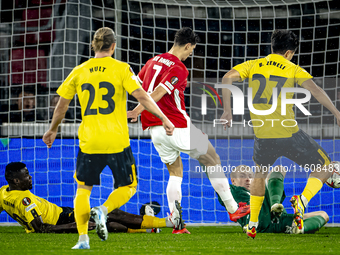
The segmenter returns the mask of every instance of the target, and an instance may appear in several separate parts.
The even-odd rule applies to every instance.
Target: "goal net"
[[[192,56],[185,61],[189,74],[186,92],[186,106],[193,123],[208,135],[224,166],[234,167],[241,164],[253,166],[253,129],[242,122],[250,120],[247,106],[244,116],[236,115],[232,117],[236,124],[225,132],[220,125],[213,127],[213,121],[222,115],[223,109],[211,87],[221,96],[221,90],[214,86],[220,82],[224,74],[237,64],[270,54],[270,36],[274,29],[290,29],[300,37],[300,46],[292,61],[301,66],[313,75],[316,83],[323,88],[336,106],[340,105],[339,71],[340,7],[339,1],[297,0],[150,0],[140,1],[118,0],[30,0],[25,1],[5,1],[1,2],[0,47],[0,92],[1,137],[0,150],[0,186],[6,184],[4,173],[6,164],[13,161],[24,161],[33,177],[33,193],[61,206],[73,206],[76,185],[73,177],[78,149],[77,129],[81,120],[80,107],[76,96],[72,102],[52,148],[48,150],[40,138],[47,129],[57,101],[56,90],[73,68],[93,55],[89,43],[95,31],[102,26],[110,27],[117,33],[117,47],[114,57],[131,65],[136,74],[153,55],[167,52],[171,47],[176,31],[185,26],[193,28],[201,39]],[[167,208],[166,188],[169,176],[152,143],[148,132],[144,132],[139,124],[129,124],[132,149],[136,159],[139,182],[136,194],[122,209],[139,215],[139,208],[145,203],[156,200],[161,206],[160,216],[166,216]],[[204,174],[197,172],[198,162],[182,155],[184,169],[182,189],[183,218],[190,223],[228,223],[229,219],[225,210],[219,203],[213,189]],[[320,143],[333,160],[340,160],[340,133],[332,114],[313,98],[305,106],[313,115],[307,116],[294,109],[300,127]],[[330,223],[340,223],[340,191],[325,186],[310,202],[307,211],[324,210],[330,215]],[[113,189],[113,180],[109,171],[105,169],[101,177],[101,187],[94,187],[91,197],[91,207],[103,203]],[[290,171],[285,181],[286,197],[302,192],[308,175],[307,171]],[[293,162],[281,157],[275,164],[294,166]],[[0,222],[12,222],[4,211],[0,216]],[[136,104],[133,98],[129,97],[128,108],[132,109]],[[245,93],[247,82],[237,84]],[[288,212],[292,212],[288,200],[284,204]],[[206,101],[206,113],[201,109]]]

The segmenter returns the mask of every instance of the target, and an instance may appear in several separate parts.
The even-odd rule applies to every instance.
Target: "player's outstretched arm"
[[[47,148],[51,148],[57,134],[57,130],[59,125],[65,116],[66,113],[68,109],[69,104],[71,100],[60,97],[54,112],[51,124],[49,130],[43,135],[43,139],[44,143],[49,147]]]
[[[174,126],[159,108],[153,99],[141,88],[138,89],[132,92],[132,96],[134,96],[140,103],[145,109],[157,117],[163,122],[163,126],[165,130],[167,135],[172,135],[174,130]]]
[[[231,102],[231,92],[229,89],[225,88],[222,89],[223,104],[224,108],[224,112],[221,117],[221,119],[224,119],[228,121],[226,125],[224,125],[225,130],[227,126],[230,127],[232,119]],[[222,84],[233,85],[231,84],[235,81],[239,81],[241,77],[240,76],[239,72],[233,69],[226,74],[224,76],[222,79]]]
[[[301,84],[302,87],[310,91],[313,96],[317,99],[317,101],[327,108],[328,110],[332,112],[332,114],[336,117],[337,121],[337,125],[340,126],[340,113],[334,105],[324,90],[317,85],[316,85],[312,79],[309,79]]]
[[[132,111],[128,111],[128,118],[132,118],[131,122],[136,122],[138,119],[138,117],[144,110],[145,109],[142,104],[138,104]],[[156,102],[157,102],[168,92],[161,86],[157,86],[154,91],[150,94],[151,98]]]

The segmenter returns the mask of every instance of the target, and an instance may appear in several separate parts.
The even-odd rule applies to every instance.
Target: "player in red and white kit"
[[[188,70],[182,62],[186,60],[192,53],[199,39],[197,35],[190,28],[186,27],[181,29],[176,33],[173,47],[168,52],[154,57],[148,61],[139,73],[137,78],[142,85],[144,90],[148,92],[162,111],[175,126],[173,136],[167,136],[162,127],[162,122],[155,116],[144,110],[143,106],[139,104],[133,111],[128,112],[128,118],[132,118],[132,122],[136,122],[140,112],[143,130],[150,128],[151,137],[155,147],[159,154],[163,163],[167,166],[170,176],[167,188],[167,195],[169,208],[173,208],[173,204],[176,200],[181,201],[181,186],[183,174],[183,165],[179,152],[183,152],[198,160],[201,164],[207,167],[207,174],[212,185],[223,201],[232,221],[236,221],[250,212],[249,206],[238,207],[238,206],[231,194],[228,180],[222,170],[221,165],[221,161],[214,148],[208,140],[208,136],[194,126],[186,112],[184,100],[184,91],[187,85]],[[185,229],[183,230],[174,230],[173,233],[190,233]]]

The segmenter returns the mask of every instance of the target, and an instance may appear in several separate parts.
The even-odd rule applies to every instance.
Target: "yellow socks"
[[[264,197],[265,196],[257,196],[251,195],[250,198],[250,222],[258,222],[258,219],[261,208],[263,203]]]
[[[159,218],[152,216],[145,215],[144,214],[143,219],[141,226],[142,229],[159,228],[167,227],[166,226],[166,218]]]
[[[132,229],[128,228],[127,233],[146,233],[146,229]]]
[[[301,195],[305,197],[307,199],[307,203],[311,200],[311,198],[315,196],[318,191],[322,188],[323,184],[320,179],[314,177],[310,177],[308,180],[304,190]],[[308,204],[303,205],[305,206]]]
[[[120,207],[129,201],[130,198],[136,193],[136,189],[135,186],[124,186],[117,189],[116,189],[110,194],[108,198],[103,205],[104,206],[107,208],[108,213],[109,213],[115,209]]]
[[[74,200],[74,208],[75,218],[79,235],[87,235],[88,231],[88,223],[90,216],[90,202],[89,200],[91,192],[90,190],[78,188],[76,194],[76,196]]]

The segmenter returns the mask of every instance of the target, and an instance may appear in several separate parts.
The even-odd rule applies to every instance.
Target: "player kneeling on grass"
[[[46,200],[35,195],[29,191],[32,187],[32,178],[25,164],[20,162],[13,162],[6,165],[5,176],[8,185],[0,187],[0,212],[4,210],[15,220],[23,226],[27,233],[35,232],[42,233],[68,233],[72,232],[77,233],[77,228],[74,215],[74,209],[69,207],[60,207]],[[146,229],[169,227],[184,228],[184,222],[182,221],[181,208],[176,201],[174,208],[174,212],[166,218],[157,218],[152,215],[152,209],[149,205],[144,216],[131,214],[118,209],[116,209],[107,215],[107,221],[106,225],[109,232],[146,232]],[[88,227],[92,231],[96,226],[94,222],[90,222]]]
[[[309,233],[313,233],[318,230],[328,222],[329,218],[326,212],[322,211],[318,211],[304,214],[304,225],[301,231],[294,222],[294,214],[287,214],[287,213],[282,204],[285,198],[284,187],[284,180],[286,172],[282,166],[276,166],[272,172],[271,172],[266,180],[266,187],[263,205],[259,217],[259,224],[257,228],[257,232],[264,233],[287,233],[292,234]],[[230,185],[232,194],[235,200],[238,202],[250,204],[250,187],[254,174],[249,166],[239,165],[230,175],[232,185]],[[245,230],[249,222],[249,214],[246,216],[241,218],[237,221]],[[219,198],[220,203],[224,206],[224,205]]]

